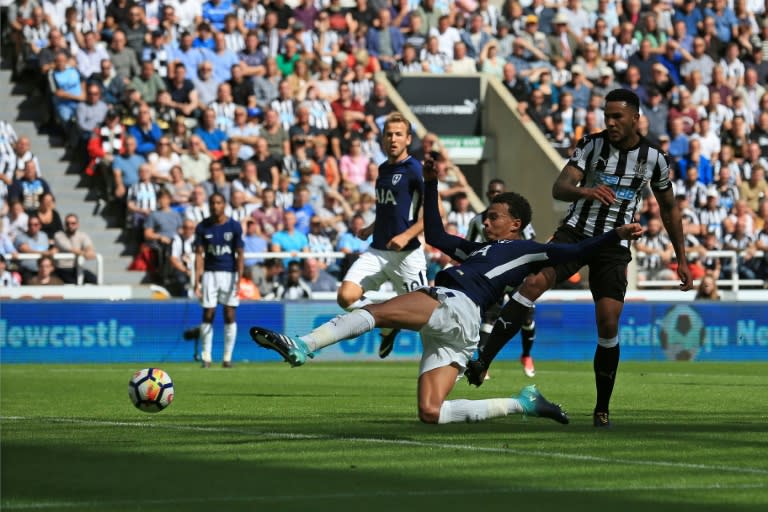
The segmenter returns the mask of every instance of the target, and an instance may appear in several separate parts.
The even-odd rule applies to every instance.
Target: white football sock
[[[213,332],[213,328],[211,323],[202,322],[200,326],[201,352],[201,357],[204,362],[211,362],[212,358],[211,353],[212,348]]]
[[[356,337],[375,328],[375,321],[373,317],[367,310],[361,309],[346,314],[340,315],[313,330],[311,333],[299,338],[306,343],[309,349],[313,352],[342,340]]]
[[[497,399],[474,400],[464,400],[464,399],[444,401],[441,407],[438,423],[442,424],[460,422],[477,422],[492,418],[510,415],[523,412],[523,408],[518,400],[514,398],[495,398]]]
[[[237,328],[237,322],[231,323],[224,323],[224,345],[223,362],[229,362],[231,361],[234,348],[236,342]]]

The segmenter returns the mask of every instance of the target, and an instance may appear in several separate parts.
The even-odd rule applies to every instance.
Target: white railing
[[[87,260],[84,256],[71,253],[57,253],[52,256],[54,260],[75,260],[75,265],[77,280],[77,285],[84,285],[84,266]],[[97,270],[96,274],[97,278],[97,285],[103,284],[103,267],[104,269],[103,257],[100,253],[96,253],[94,258],[96,262]],[[43,256],[39,254],[19,253],[14,257],[9,259],[13,261],[30,260],[38,260]]]
[[[326,259],[336,259],[343,258],[348,254],[341,252],[312,252],[283,251],[279,252],[250,252],[244,253],[244,260],[253,259],[268,259],[272,258],[281,259],[305,259],[309,258]],[[193,253],[190,258],[190,283],[195,283],[195,254]]]
[[[725,288],[730,287],[731,291],[738,292],[741,286],[763,286],[765,281],[761,279],[740,279],[738,269],[738,260],[739,252],[732,250],[712,250],[706,252],[706,257],[716,257],[722,259],[730,259],[731,279],[719,279],[716,281],[718,288]],[[647,280],[637,282],[637,288],[677,288],[678,280]],[[638,263],[647,257],[646,253],[635,252]],[[757,251],[754,257],[762,257],[764,253],[761,251]],[[694,280],[694,286],[698,286],[701,280]]]

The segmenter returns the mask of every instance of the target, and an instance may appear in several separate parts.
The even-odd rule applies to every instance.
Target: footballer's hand
[[[410,239],[406,236],[401,233],[401,234],[395,236],[387,243],[386,248],[389,250],[400,251],[406,246]]]
[[[678,276],[681,282],[679,286],[681,291],[690,291],[693,287],[693,279],[689,268],[687,262],[682,262],[678,264],[677,271]]]
[[[487,368],[484,362],[478,359],[468,361],[465,375],[469,384],[479,387],[484,382],[487,372]]]
[[[617,233],[620,238],[624,240],[636,240],[640,238],[646,230],[638,223],[632,223],[630,224],[626,224],[616,228]]]
[[[423,176],[425,181],[433,181],[437,179],[438,173],[435,163],[434,159],[429,155],[427,155],[424,162],[423,167]]]
[[[594,200],[599,202],[607,206],[609,206],[614,203],[616,196],[615,191],[608,186],[602,184],[592,188],[585,189],[586,193],[586,198]]]

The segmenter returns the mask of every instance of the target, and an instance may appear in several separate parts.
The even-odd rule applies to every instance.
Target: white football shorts
[[[468,362],[478,347],[481,318],[480,307],[467,297],[463,292],[443,287],[435,287],[430,295],[436,298],[440,304],[433,312],[428,322],[419,331],[422,338],[423,352],[419,369],[420,375],[437,368],[443,367],[455,363],[460,366],[459,376],[463,375]]]
[[[401,294],[421,288],[427,284],[426,273],[426,260],[423,249],[420,247],[410,251],[389,251],[370,248],[358,257],[349,269],[343,280],[354,282],[366,291],[377,290],[385,283],[391,281],[397,294]]]
[[[207,309],[214,308],[219,304],[227,306],[235,307],[239,306],[239,298],[236,289],[237,280],[238,278],[237,273],[225,271],[204,271],[202,278],[201,287],[202,293],[201,304],[203,308]]]

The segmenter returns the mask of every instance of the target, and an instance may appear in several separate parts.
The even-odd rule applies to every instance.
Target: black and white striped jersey
[[[588,236],[600,235],[622,225],[631,223],[641,202],[643,189],[649,184],[654,191],[662,191],[671,187],[669,163],[667,158],[661,150],[642,137],[638,145],[630,150],[623,151],[611,145],[607,136],[607,131],[585,136],[580,140],[567,164],[575,167],[585,173],[579,185],[587,187],[595,187],[602,184],[614,190],[616,198],[613,204],[607,205],[588,199],[580,199],[572,203],[563,222]],[[628,248],[628,241],[621,240],[622,245]]]

